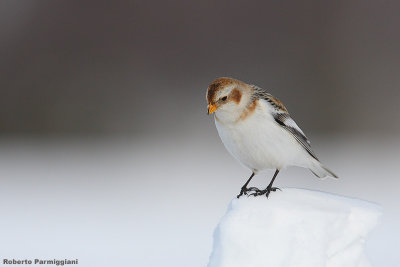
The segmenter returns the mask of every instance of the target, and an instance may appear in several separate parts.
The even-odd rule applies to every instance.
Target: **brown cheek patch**
[[[254,100],[244,111],[241,115],[239,119],[240,120],[244,120],[250,116],[254,113],[256,109],[258,104],[258,100]]]
[[[238,104],[239,104],[242,96],[241,92],[237,89],[235,89],[232,91],[231,98],[232,100]]]

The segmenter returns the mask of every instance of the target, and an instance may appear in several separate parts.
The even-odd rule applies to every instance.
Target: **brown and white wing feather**
[[[264,90],[256,86],[252,85],[252,87],[254,90],[254,97],[265,100],[273,107],[272,115],[275,121],[283,128],[288,131],[303,148],[315,159],[319,161],[317,157],[311,148],[310,142],[304,133],[290,116],[286,108],[280,100],[268,93]]]
[[[293,120],[288,113],[278,113],[278,112],[273,114],[273,116],[275,120],[279,125],[292,134],[292,135],[302,146],[313,158],[319,161],[317,157],[311,148],[310,142],[303,132],[302,131]]]

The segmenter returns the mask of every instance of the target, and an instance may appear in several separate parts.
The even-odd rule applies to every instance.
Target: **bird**
[[[249,84],[233,78],[221,77],[216,79],[208,86],[206,96],[208,105],[207,115],[214,114],[215,125],[223,144],[230,154],[253,172],[242,187],[237,197],[238,199],[243,195],[259,196],[264,195],[268,198],[270,193],[280,189],[272,186],[280,170],[290,166],[296,166],[309,169],[314,175],[320,178],[330,177],[335,178],[339,177],[321,163],[311,148],[310,141],[292,118],[283,103],[265,90],[255,85]],[[272,168],[275,172],[268,186],[264,189],[248,186],[253,177],[259,172]]]

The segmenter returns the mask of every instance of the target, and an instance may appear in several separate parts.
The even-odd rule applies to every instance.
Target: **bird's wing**
[[[315,154],[311,148],[310,142],[304,133],[290,116],[286,108],[280,100],[268,93],[262,89],[256,86],[252,85],[255,91],[255,97],[266,100],[273,108],[272,111],[272,115],[275,120],[279,125],[290,133],[302,146],[314,159],[318,160]]]
[[[292,134],[292,135],[302,146],[311,156],[317,160],[319,160],[318,159],[315,154],[311,148],[310,142],[302,131],[288,113],[281,113],[277,112],[272,114],[275,120],[279,125]]]

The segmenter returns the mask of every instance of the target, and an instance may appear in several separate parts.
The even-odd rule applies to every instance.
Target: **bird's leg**
[[[266,189],[262,190],[256,190],[256,192],[250,195],[257,196],[265,194],[268,199],[268,197],[271,191],[275,192],[277,190],[282,190],[276,187],[272,187],[273,183],[279,172],[279,169],[276,169],[275,173],[270,183],[269,184]]]
[[[237,199],[238,198],[244,194],[247,195],[247,193],[249,190],[247,187],[247,186],[255,174],[254,172],[253,172],[247,181],[242,187],[239,195],[237,195]]]
[[[268,198],[269,192],[273,191],[275,192],[277,190],[281,190],[277,187],[272,187],[272,185],[279,172],[279,169],[276,169],[275,173],[271,181],[267,187],[266,189],[268,190],[267,196]]]

